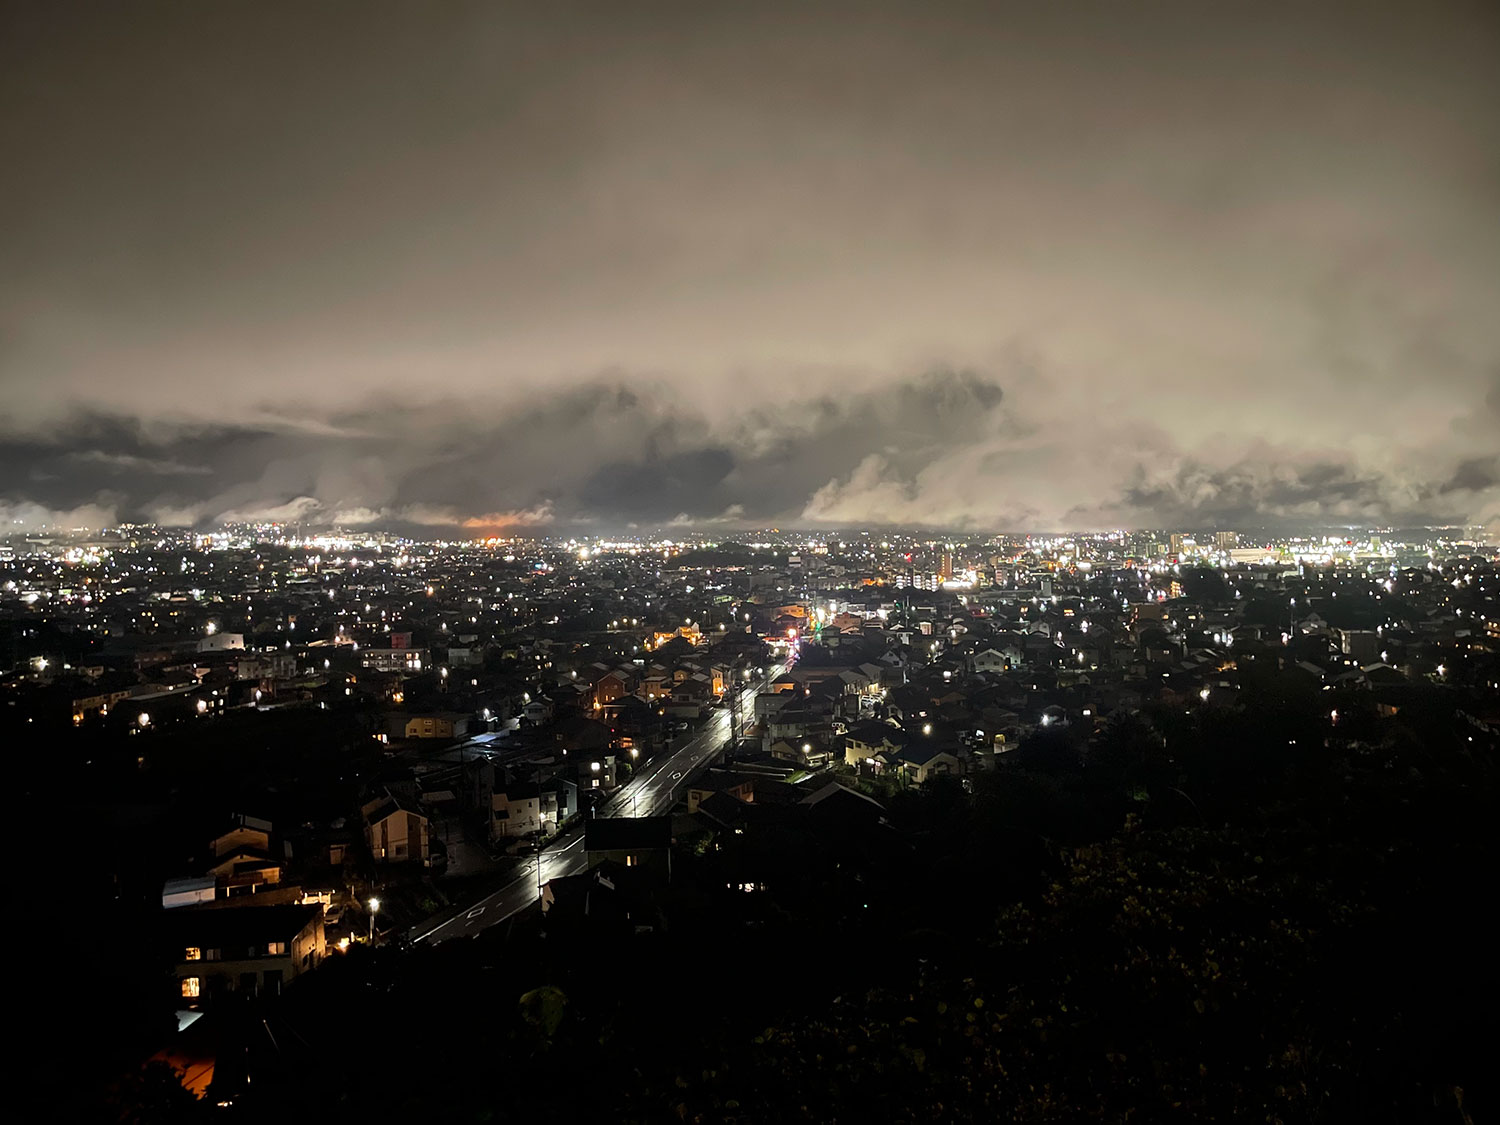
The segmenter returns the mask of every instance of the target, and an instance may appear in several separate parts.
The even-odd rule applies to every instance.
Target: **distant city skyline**
[[[528,546],[556,549],[572,546],[609,551],[632,547],[718,548],[789,553],[816,547],[820,550],[919,548],[1009,546],[1039,550],[1070,542],[1095,548],[1110,545],[1120,555],[1151,553],[1150,547],[1177,552],[1180,543],[1195,552],[1305,544],[1470,546],[1489,554],[1500,548],[1483,524],[1351,525],[1308,523],[1298,526],[1188,526],[1093,528],[1003,528],[870,525],[833,527],[743,527],[664,525],[606,529],[590,526],[517,529],[495,534],[475,533],[469,528],[354,526],[272,521],[190,527],[128,522],[98,527],[56,525],[27,529],[14,525],[0,529],[0,546],[44,542],[155,541],[196,547],[230,544],[271,544],[311,551],[330,544],[402,544],[426,548]]]
[[[1483,523],[1456,521],[1353,523],[1308,519],[1263,523],[1193,523],[1080,527],[889,524],[772,525],[721,521],[608,524],[601,520],[546,521],[505,527],[460,523],[381,521],[342,523],[333,519],[200,520],[195,524],[159,523],[150,519],[116,520],[95,524],[13,521],[0,527],[0,538],[41,534],[128,534],[134,530],[186,536],[268,536],[273,538],[382,536],[418,542],[555,541],[651,541],[712,542],[750,546],[760,537],[787,544],[877,537],[975,541],[991,539],[1063,538],[1096,539],[1112,536],[1225,535],[1264,540],[1349,535],[1415,537],[1447,533],[1494,538],[1494,529]]]
[[[0,118],[9,166],[0,189],[0,525],[96,526],[132,519],[195,527],[249,519],[470,534],[668,526],[1211,527],[1500,522],[1500,18],[1492,5],[1458,3],[1231,7],[1185,4],[1139,6],[537,5],[10,6],[0,36]]]

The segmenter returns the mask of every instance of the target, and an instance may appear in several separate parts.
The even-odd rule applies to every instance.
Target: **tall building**
[[[1239,538],[1237,533],[1230,531],[1217,531],[1215,535],[1215,542],[1218,549],[1222,551],[1228,551],[1237,548],[1239,544]]]

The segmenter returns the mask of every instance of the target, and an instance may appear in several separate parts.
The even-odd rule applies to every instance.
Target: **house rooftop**
[[[725,792],[715,792],[699,803],[698,812],[707,819],[725,827],[738,827],[744,823],[748,815],[749,805],[732,794]]]
[[[952,754],[952,748],[938,743],[916,743],[905,748],[895,755],[896,760],[918,766],[924,765],[940,755],[945,754]]]
[[[690,785],[688,789],[703,791],[722,791],[735,788],[744,784],[754,785],[757,779],[764,775],[716,768],[711,768]]]
[[[851,727],[846,736],[862,743],[874,743],[885,742],[893,746],[902,745],[911,738],[905,731],[886,723],[865,720]]]
[[[190,944],[205,948],[221,948],[263,944],[273,941],[290,941],[308,925],[322,915],[322,907],[317,905],[277,905],[273,906],[250,906],[222,909],[186,906],[170,911],[165,920],[168,933],[186,945]]]
[[[585,830],[585,850],[590,852],[641,849],[665,849],[670,847],[672,818],[668,816],[634,818],[597,818],[588,821]]]
[[[424,816],[420,809],[415,803],[387,792],[384,796],[366,803],[364,815],[367,823],[374,825],[391,816],[401,812]]]
[[[883,813],[885,808],[872,798],[837,782],[830,782],[804,798],[798,803],[811,809],[833,798],[846,800],[850,798],[866,803],[878,812]]]

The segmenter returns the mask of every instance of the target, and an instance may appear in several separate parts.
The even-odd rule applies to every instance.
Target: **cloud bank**
[[[947,369],[880,384],[796,397],[714,417],[673,398],[670,385],[592,383],[492,417],[477,417],[460,401],[383,407],[331,417],[314,429],[160,423],[150,430],[118,419],[78,417],[46,440],[0,441],[0,472],[24,483],[29,500],[8,500],[0,516],[32,525],[135,519],[190,527],[237,521],[490,533],[708,525],[721,527],[891,525],[981,529],[1303,525],[1324,521],[1357,524],[1493,519],[1500,511],[1500,461],[1456,440],[1435,451],[1394,441],[1366,455],[1337,442],[1297,444],[1216,432],[1186,444],[1150,418],[1123,419],[1084,412],[1061,418],[1055,397],[1024,390],[1050,386],[1027,364],[1010,394],[998,379]],[[100,464],[111,466],[107,486],[100,488]]]

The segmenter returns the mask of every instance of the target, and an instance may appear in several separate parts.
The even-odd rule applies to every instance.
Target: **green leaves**
[[[519,1002],[521,1016],[527,1024],[538,1031],[545,1038],[550,1039],[555,1036],[566,1013],[567,999],[561,990],[552,986],[541,986],[522,995]]]

